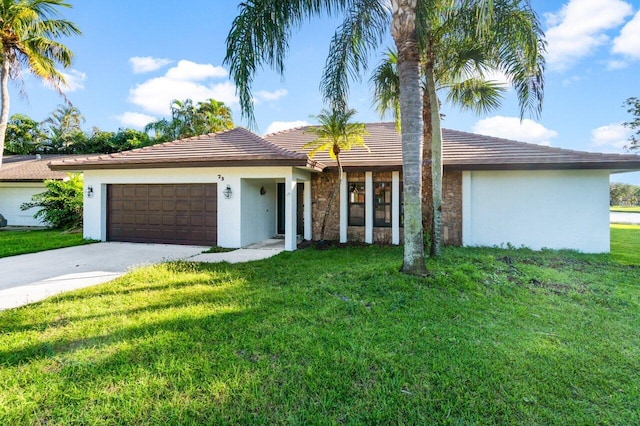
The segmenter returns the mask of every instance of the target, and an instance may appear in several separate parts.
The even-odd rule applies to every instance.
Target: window
[[[348,226],[365,226],[365,184],[360,182],[348,183],[349,193],[349,199]]]
[[[392,223],[392,202],[391,189],[392,187],[391,182],[374,182],[374,198],[373,202],[374,216],[374,227],[391,227]]]

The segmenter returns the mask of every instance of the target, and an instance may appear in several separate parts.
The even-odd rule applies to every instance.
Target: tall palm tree
[[[154,131],[156,141],[167,141],[190,137],[208,133],[213,133],[233,128],[234,124],[231,117],[231,109],[222,103],[213,99],[209,99],[194,106],[192,99],[187,99],[183,101],[175,100],[171,101],[171,119],[162,118],[150,123],[145,126],[145,132]]]
[[[284,63],[293,29],[309,19],[325,15],[344,16],[344,22],[337,30],[332,42],[332,47],[342,47],[342,54],[337,60],[331,54],[328,60],[321,86],[325,99],[334,108],[346,110],[349,78],[360,75],[366,68],[366,56],[369,51],[377,49],[383,41],[385,35],[390,29],[398,52],[398,66],[400,78],[400,105],[402,120],[402,136],[405,214],[404,232],[405,240],[402,272],[419,275],[426,273],[421,220],[422,212],[420,200],[422,180],[422,110],[420,89],[419,46],[418,42],[422,28],[415,23],[421,22],[420,16],[425,14],[433,0],[290,0],[286,1],[254,0],[241,3],[239,14],[234,20],[227,38],[227,53],[224,62],[229,66],[231,76],[235,82],[242,110],[251,127],[255,127],[251,86],[257,69],[267,65],[283,75]]]
[[[60,105],[52,112],[50,117],[41,123],[48,125],[50,148],[62,152],[68,152],[70,148],[75,142],[79,133],[82,133],[81,124],[85,122],[85,118],[77,107],[70,105]]]
[[[477,17],[484,7],[476,1],[468,0],[457,3],[455,7],[439,8],[431,19],[422,51],[423,57],[422,67],[424,138],[432,143],[424,143],[424,157],[432,159],[429,172],[423,175],[423,208],[425,212],[424,227],[429,230],[432,255],[440,255],[442,187],[442,136],[437,91],[446,90],[448,102],[479,113],[485,113],[498,108],[505,90],[499,83],[486,79],[490,72],[503,72],[513,87],[518,97],[522,116],[528,111],[535,115],[539,114],[543,97],[544,45],[543,34],[535,14],[527,1],[515,0],[495,0],[485,27],[479,27]],[[378,110],[383,114],[391,110],[398,120],[398,87],[397,56],[391,51],[374,72],[371,80],[374,85],[374,96]]]
[[[352,109],[343,110],[335,109],[331,111],[324,110],[315,117],[321,125],[308,128],[306,132],[315,134],[317,138],[303,145],[303,148],[310,149],[308,154],[311,159],[319,152],[328,152],[331,158],[337,162],[339,176],[337,184],[330,194],[321,227],[320,238],[324,241],[326,223],[336,195],[340,188],[343,178],[343,168],[340,159],[340,153],[359,146],[364,147],[368,149],[364,141],[364,136],[368,135],[364,123],[352,123],[351,120],[356,113],[356,110]]]
[[[202,127],[204,131],[201,133],[209,133],[232,129],[234,125],[232,117],[231,109],[222,102],[214,99],[207,99],[207,101],[199,102],[197,106],[197,115]]]
[[[38,78],[48,82],[59,91],[65,81],[64,76],[55,68],[58,64],[65,68],[70,66],[73,54],[67,47],[55,40],[63,36],[76,35],[82,34],[77,26],[71,22],[63,19],[58,19],[58,8],[72,6],[62,0],[0,0],[0,105],[0,168],[1,166],[10,106],[8,87],[9,79],[21,81],[21,73],[24,68]]]

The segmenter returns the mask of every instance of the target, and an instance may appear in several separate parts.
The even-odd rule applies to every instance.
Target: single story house
[[[47,191],[43,181],[50,179],[62,180],[68,177],[66,171],[52,170],[47,165],[53,160],[58,160],[66,157],[58,155],[9,155],[4,157],[0,169],[0,213],[6,218],[8,226],[42,226],[47,225],[40,220],[33,217],[37,210],[34,208],[24,211],[20,209],[21,204],[32,201],[32,196]]]
[[[320,228],[330,192],[338,183],[337,165],[324,152],[310,159],[302,146],[316,137],[303,127],[260,137],[242,128],[175,141],[120,153],[52,161],[50,167],[57,171],[83,171],[85,176],[84,237],[101,240],[210,245],[240,247],[281,234],[285,240],[285,250],[295,250],[297,234],[309,239],[319,239]],[[591,153],[548,147],[451,130],[444,130],[442,231],[444,244],[471,246],[514,245],[534,248],[571,249],[592,253],[609,252],[609,174],[640,170],[640,156]],[[328,220],[325,235],[327,239],[397,244],[402,243],[402,164],[401,139],[393,123],[367,124],[366,148],[357,148],[341,154],[345,175]]]

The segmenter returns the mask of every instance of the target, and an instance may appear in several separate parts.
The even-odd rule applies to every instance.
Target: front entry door
[[[278,206],[277,213],[277,233],[283,235],[285,234],[285,183],[277,183],[277,202]],[[299,183],[296,185],[297,189],[297,204],[296,208],[297,224],[297,234],[304,234],[304,183]]]

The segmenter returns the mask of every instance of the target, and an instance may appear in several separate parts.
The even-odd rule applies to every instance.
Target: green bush
[[[83,210],[83,178],[81,174],[69,174],[67,179],[62,181],[56,180],[46,180],[44,185],[48,188],[45,192],[32,196],[32,202],[21,204],[21,210],[26,210],[36,207],[41,208],[34,214],[34,218],[41,219],[48,223],[52,227],[58,229],[67,229],[78,228],[82,226]]]

